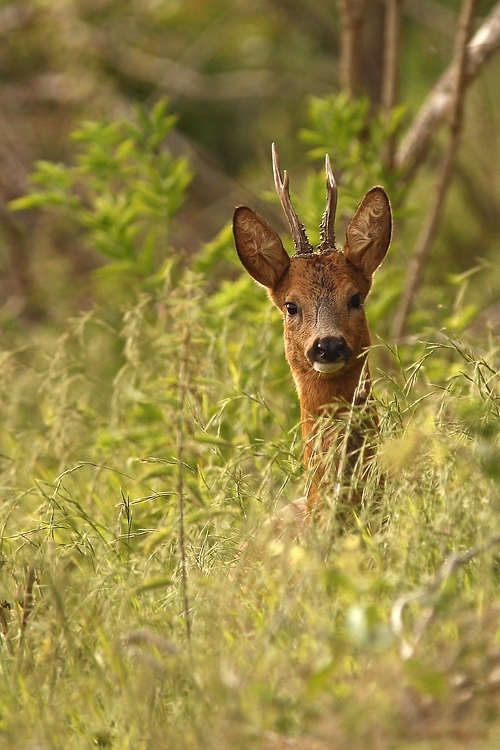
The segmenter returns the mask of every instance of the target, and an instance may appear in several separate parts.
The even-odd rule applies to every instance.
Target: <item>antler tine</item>
[[[278,156],[274,142],[272,145],[272,156],[275,186],[290,227],[297,254],[314,252],[313,248],[307,237],[304,226],[300,221],[292,205],[289,192],[289,178],[285,169],[282,180]]]
[[[335,228],[334,228],[338,194],[336,182],[331,166],[329,155],[326,153],[325,162],[327,194],[327,203],[320,227],[320,239],[321,237],[320,248],[323,250],[335,250]]]

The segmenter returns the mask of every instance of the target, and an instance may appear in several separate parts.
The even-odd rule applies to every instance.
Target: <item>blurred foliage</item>
[[[111,261],[96,272],[101,279],[108,279],[107,292],[119,294],[124,285],[136,292],[141,289],[140,280],[147,286],[153,283],[165,260],[170,219],[180,208],[191,175],[186,160],[182,158],[174,159],[163,144],[176,119],[166,115],[166,102],[160,101],[153,109],[150,116],[137,109],[137,125],[123,120],[114,122],[87,122],[72,135],[82,147],[75,167],[40,161],[31,178],[34,187],[29,194],[12,202],[13,210],[55,207],[73,229],[84,229],[88,245]]]
[[[395,170],[388,169],[384,162],[384,151],[388,141],[399,129],[407,110],[402,106],[394,109],[388,122],[381,113],[374,113],[370,100],[366,96],[351,101],[344,93],[323,98],[313,97],[308,108],[311,128],[302,130],[302,140],[308,145],[313,147],[309,153],[312,158],[321,159],[327,151],[338,173],[343,188],[349,191],[351,200],[358,201],[352,206],[354,210],[361,197],[373,186],[379,184],[384,185],[391,198],[392,202],[397,209],[403,201],[404,193],[408,188],[401,180],[402,175]]]
[[[33,162],[69,165],[84,146],[68,137],[85,122],[133,122],[136,103],[148,110],[166,94],[177,120],[167,139],[173,161],[188,153],[196,179],[191,185],[183,208],[176,222],[169,222],[169,241],[175,248],[193,253],[203,241],[210,241],[230,217],[234,204],[259,204],[258,194],[271,183],[269,143],[276,141],[283,164],[291,174],[293,191],[315,193],[311,200],[305,195],[308,228],[316,225],[322,182],[307,170],[296,133],[301,131],[314,159],[329,151],[339,178],[341,199],[350,211],[371,183],[384,183],[401,218],[397,230],[401,247],[392,259],[404,271],[426,210],[435,178],[435,149],[416,183],[409,189],[399,175],[384,169],[381,148],[389,132],[399,139],[427,93],[450,61],[459,3],[455,0],[404,3],[400,70],[401,102],[388,124],[378,113],[381,82],[383,2],[368,3],[367,29],[364,38],[363,83],[368,97],[347,105],[338,91],[340,14],[330,2],[274,0],[185,0],[60,0],[48,4],[30,0],[11,0],[0,8],[2,127],[0,131],[0,199],[5,204],[26,194]],[[480,261],[494,258],[499,214],[497,180],[500,154],[496,146],[498,61],[493,61],[468,98],[466,127],[455,189],[426,274],[428,283],[411,325],[421,331],[421,312],[444,307],[448,320],[455,290],[448,285],[448,274],[463,274]],[[28,319],[47,317],[60,321],[92,301],[86,278],[99,262],[69,222],[25,209],[14,218],[2,213],[2,241],[0,245],[0,298],[4,318],[15,318],[20,309]],[[495,302],[498,277],[495,264],[487,274],[479,274],[468,283],[469,300],[480,308]],[[484,0],[477,11],[484,17],[494,5],[493,0]],[[111,205],[108,220],[119,210]],[[122,237],[132,227],[117,229]]]

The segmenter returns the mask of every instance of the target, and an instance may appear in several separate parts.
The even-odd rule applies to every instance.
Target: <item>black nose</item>
[[[338,362],[342,360],[346,361],[352,355],[352,351],[343,337],[329,336],[316,339],[311,349],[306,353],[311,362],[334,363]]]

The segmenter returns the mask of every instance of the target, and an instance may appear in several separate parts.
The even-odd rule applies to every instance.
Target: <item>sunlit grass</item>
[[[249,320],[212,308],[195,278],[189,278],[155,298],[144,297],[121,316],[99,309],[67,324],[66,334],[48,345],[46,338],[3,353],[0,452],[2,508],[2,688],[0,692],[0,748],[35,748],[407,748],[497,747],[500,664],[498,653],[498,558],[499,508],[498,383],[494,354],[475,358],[464,345],[432,345],[415,350],[415,365],[403,367],[394,355],[376,383],[381,427],[376,468],[363,493],[367,507],[342,530],[325,514],[296,538],[292,529],[274,533],[268,521],[276,510],[303,494],[307,480],[301,467],[296,398],[282,353],[279,328],[257,309]],[[183,591],[180,560],[179,485],[183,489],[187,589]],[[376,524],[367,508],[376,494]],[[192,631],[188,639],[185,599]]]

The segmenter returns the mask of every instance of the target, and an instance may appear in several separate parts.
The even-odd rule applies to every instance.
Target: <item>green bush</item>
[[[76,166],[39,162],[31,178],[33,188],[29,194],[12,202],[12,209],[52,208],[76,230],[82,231],[89,246],[103,256],[107,262],[96,272],[104,286],[106,294],[120,292],[129,298],[131,290],[145,288],[161,282],[163,268],[168,257],[169,224],[183,202],[186,188],[192,176],[186,158],[174,159],[163,143],[175,123],[175,117],[167,115],[167,103],[162,99],[149,114],[138,108],[136,112],[136,122],[121,120],[113,122],[86,122],[72,136],[81,147]]]

